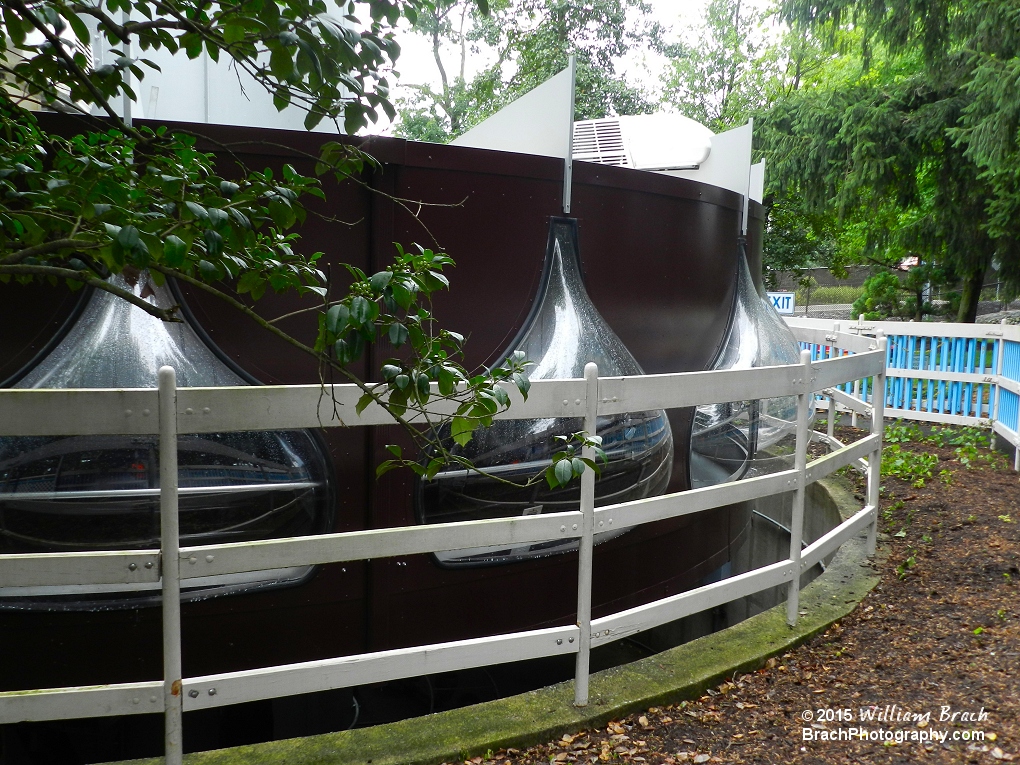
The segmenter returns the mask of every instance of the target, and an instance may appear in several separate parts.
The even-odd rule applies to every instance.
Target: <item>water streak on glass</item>
[[[0,437],[0,553],[14,553],[154,548],[160,546],[158,436]],[[255,432],[181,435],[178,440],[181,545],[230,542],[325,532],[329,518],[326,459],[317,441],[306,431]],[[53,351],[17,383],[19,388],[155,388],[160,366],[174,366],[179,387],[234,386],[248,384],[217,358],[186,322],[166,323],[106,291],[96,290],[78,321]],[[163,309],[175,303],[166,286],[156,286],[146,272],[133,279],[113,275],[110,282]],[[207,595],[217,588],[259,585],[304,576],[307,568],[232,577],[229,581],[199,582]],[[0,607],[16,607],[29,601],[24,596],[63,597],[81,592],[83,588],[0,589]],[[100,588],[108,593],[119,588]]]
[[[796,396],[789,396],[771,399],[733,402],[697,407],[691,445],[691,485],[696,488],[778,471],[793,466],[788,443],[796,428]],[[738,258],[736,298],[730,328],[722,350],[712,369],[746,369],[799,363],[799,346],[792,332],[764,295],[758,292],[751,277],[742,241]]]
[[[553,438],[584,430],[582,418],[549,418],[532,420],[506,420],[478,430],[466,448],[454,450],[483,470],[483,474],[458,469],[441,472],[433,480],[421,482],[418,501],[420,520],[431,523],[570,511],[579,508],[579,480],[564,488],[550,489],[544,479],[525,489],[496,481],[495,476],[520,484],[547,468],[553,453],[561,448]],[[584,287],[579,264],[576,222],[571,219],[552,219],[540,294],[528,321],[506,355],[520,349],[532,363],[527,372],[530,380],[581,378],[588,362],[596,362],[600,376],[641,375],[641,367],[594,307]],[[673,439],[664,410],[600,417],[596,425],[609,459],[595,485],[597,506],[662,494],[668,484],[673,458]],[[516,561],[576,549],[576,539],[510,547],[481,548],[437,554],[439,561],[452,566]],[[603,541],[624,531],[596,534],[596,541]]]

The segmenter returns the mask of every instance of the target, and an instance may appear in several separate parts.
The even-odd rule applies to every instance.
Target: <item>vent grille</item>
[[[86,71],[90,72],[94,70],[94,58],[91,45],[77,40],[72,42],[75,49],[83,54],[86,60]]]
[[[595,120],[579,121],[574,124],[573,139],[573,152],[572,156],[574,160],[625,167],[632,166],[624,145],[620,124],[618,118],[605,118]]]

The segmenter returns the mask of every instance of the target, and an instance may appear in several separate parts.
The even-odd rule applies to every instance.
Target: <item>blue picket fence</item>
[[[998,404],[995,418],[998,423],[1014,432],[1020,431],[1020,392],[1013,386],[1008,386],[1009,381],[1015,383],[1020,381],[1020,342],[1008,339],[1003,340],[1002,368],[1000,372],[1000,384],[998,390]]]
[[[940,423],[991,426],[1016,447],[1020,442],[1020,326],[940,323],[888,322],[835,322],[790,317],[791,326],[827,331],[841,331],[873,337],[881,332],[888,338],[886,363],[887,373],[885,412],[887,417]],[[841,352],[822,342],[800,344],[811,352],[813,359],[825,359]],[[863,400],[870,401],[870,380],[863,380],[838,386],[847,394],[859,389]],[[821,397],[818,404],[824,409],[827,400]]]

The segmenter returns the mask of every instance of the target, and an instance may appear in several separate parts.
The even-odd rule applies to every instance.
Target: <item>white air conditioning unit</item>
[[[614,117],[574,122],[573,159],[645,170],[691,170],[699,168],[711,153],[713,133],[707,127],[680,114],[661,114]]]

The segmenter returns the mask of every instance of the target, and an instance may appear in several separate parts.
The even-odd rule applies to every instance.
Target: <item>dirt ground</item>
[[[526,750],[505,750],[469,762],[475,765],[575,762],[694,763],[975,763],[1020,760],[1020,479],[1003,456],[984,447],[977,431],[895,426],[888,428],[881,507],[880,529],[890,552],[880,564],[882,580],[853,613],[824,633],[754,673],[731,678],[699,699],[647,711]],[[863,435],[847,428],[839,432],[845,443]],[[857,482],[859,498],[863,500],[863,483]]]

